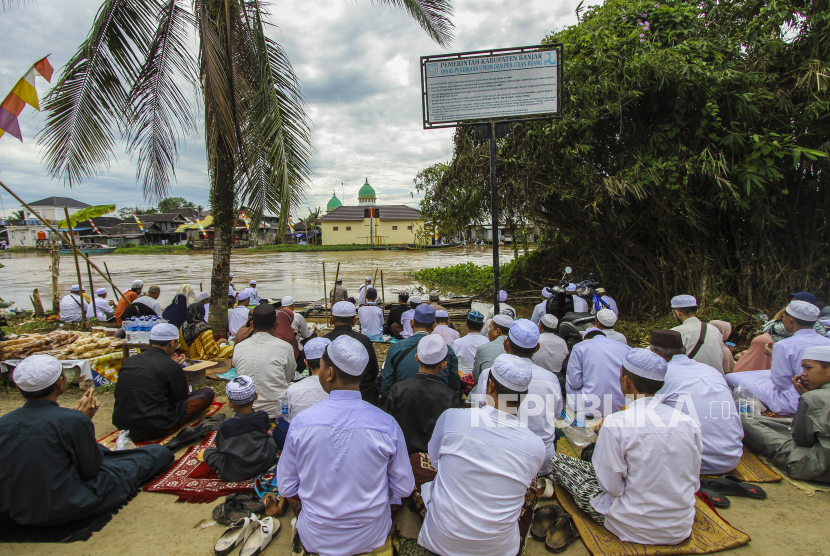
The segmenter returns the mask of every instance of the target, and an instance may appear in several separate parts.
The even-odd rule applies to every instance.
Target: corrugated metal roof
[[[50,207],[86,208],[91,206],[89,205],[71,198],[53,196],[35,202],[27,203],[31,206]]]
[[[410,221],[420,219],[420,212],[405,205],[381,205],[373,207],[378,209],[378,216],[380,220],[403,220]],[[364,220],[365,209],[372,208],[367,206],[342,206],[335,209],[321,218],[321,221],[360,221]]]

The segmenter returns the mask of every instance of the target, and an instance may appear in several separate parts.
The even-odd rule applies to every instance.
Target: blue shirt
[[[626,345],[601,335],[574,345],[568,364],[566,388],[568,405],[574,411],[585,410],[586,414],[600,415],[604,416],[617,411],[626,404],[621,389],[619,379],[623,360],[630,348]],[[610,399],[611,408],[607,403]]]

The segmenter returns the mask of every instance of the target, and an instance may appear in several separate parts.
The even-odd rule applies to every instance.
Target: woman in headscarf
[[[188,308],[190,305],[197,302],[197,297],[192,287],[188,284],[183,284],[177,291],[172,302],[162,313],[163,318],[178,328],[182,327],[186,320]]]
[[[723,357],[723,369],[725,374],[732,373],[736,363],[733,355],[729,347],[725,345],[732,333],[732,326],[729,322],[718,320],[714,320],[709,322],[720,331],[723,339],[722,347]]]
[[[221,345],[216,343],[211,329],[204,319],[205,314],[204,305],[197,302],[188,306],[186,313],[186,321],[180,331],[180,346],[187,354],[188,358],[202,360],[213,360],[230,358],[233,353],[233,346]]]
[[[282,308],[277,313],[277,326],[275,334],[276,337],[289,343],[292,347],[294,351],[294,356],[296,360],[300,354],[300,350],[293,327],[294,314],[291,310]]]

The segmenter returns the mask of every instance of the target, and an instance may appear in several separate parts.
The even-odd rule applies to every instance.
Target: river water
[[[378,269],[376,287],[380,290],[380,270],[383,274],[387,302],[398,289],[419,287],[406,275],[410,271],[430,267],[443,267],[468,262],[480,265],[492,265],[492,247],[470,247],[433,251],[358,251],[251,253],[244,250],[234,250],[230,259],[236,290],[246,287],[250,280],[256,280],[260,297],[277,298],[290,294],[298,301],[314,301],[324,298],[323,267],[325,262],[328,289],[332,287],[338,263],[340,263],[340,274],[350,295],[357,297],[357,292],[365,277],[372,277]],[[171,301],[177,288],[187,282],[199,292],[200,284],[209,292],[213,254],[206,252],[183,254],[121,255],[91,255],[90,259],[103,270],[106,262],[115,284],[127,290],[134,279],[141,279],[147,287],[157,284],[161,289],[160,303],[165,306]],[[30,296],[34,288],[39,288],[45,309],[51,309],[51,294],[50,259],[48,253],[6,253],[0,253],[0,299],[16,301],[15,307],[31,308]],[[78,282],[72,256],[63,255],[60,264],[59,284],[62,296],[67,294],[71,285]],[[109,298],[113,297],[112,288],[93,271],[93,284],[97,287],[107,286]],[[501,247],[500,264],[513,260],[513,249]],[[81,260],[84,287],[88,289],[86,264]]]

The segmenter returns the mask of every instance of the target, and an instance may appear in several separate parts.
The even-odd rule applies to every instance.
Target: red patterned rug
[[[239,482],[225,482],[220,480],[215,471],[206,464],[197,459],[198,453],[208,447],[215,446],[214,442],[217,432],[211,432],[199,446],[190,446],[184,456],[177,461],[171,468],[151,483],[143,487],[143,491],[169,493],[178,495],[176,502],[199,503],[209,503],[215,501],[219,497],[234,493],[247,492],[254,492],[255,479]]]
[[[225,403],[213,401],[210,407],[204,412],[200,418],[179,428],[169,435],[153,441],[146,441],[134,443],[139,447],[151,444],[158,444],[163,445],[167,443],[186,427],[189,426],[193,427],[199,424],[203,418],[209,417],[215,414],[221,410]],[[115,444],[120,432],[118,429],[111,433],[97,440],[97,442],[111,450],[115,450]]]

